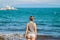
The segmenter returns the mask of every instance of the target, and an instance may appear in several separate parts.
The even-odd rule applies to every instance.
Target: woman
[[[30,22],[26,24],[26,33],[25,38],[26,36],[27,40],[35,40],[36,38],[37,31],[36,30],[36,23],[33,22],[33,16],[30,16],[29,20],[30,18]]]

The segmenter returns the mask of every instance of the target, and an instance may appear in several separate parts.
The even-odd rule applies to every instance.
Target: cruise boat
[[[16,8],[9,6],[4,6],[6,7],[0,8],[0,10],[16,10]]]

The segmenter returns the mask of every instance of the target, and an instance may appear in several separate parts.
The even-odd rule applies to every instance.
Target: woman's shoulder
[[[35,21],[34,24],[36,25]]]
[[[35,22],[32,23],[37,24]]]
[[[27,24],[30,24],[30,22],[27,22]],[[35,24],[37,23],[33,22],[31,23]]]

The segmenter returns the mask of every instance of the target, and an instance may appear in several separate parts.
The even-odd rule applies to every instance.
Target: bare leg
[[[29,40],[31,39],[26,39]]]
[[[33,36],[31,40],[36,40],[36,34],[34,37]]]
[[[31,40],[32,39],[28,36],[27,40]]]
[[[33,37],[32,40],[35,40],[35,37]]]

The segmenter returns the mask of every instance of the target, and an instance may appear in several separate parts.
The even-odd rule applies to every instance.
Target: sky
[[[7,5],[17,7],[60,7],[60,0],[0,0],[0,7],[3,7]]]

